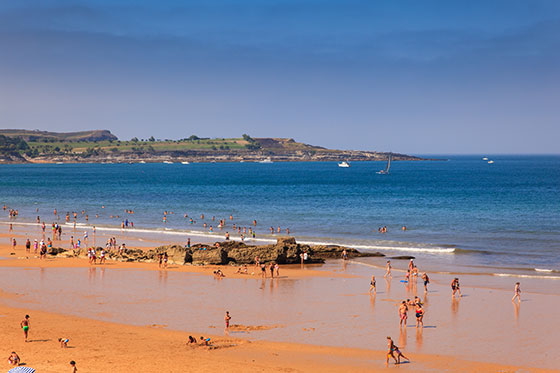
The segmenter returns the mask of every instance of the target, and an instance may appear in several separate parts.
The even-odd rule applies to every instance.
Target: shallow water
[[[342,169],[329,162],[254,164],[79,164],[57,165],[0,165],[1,202],[21,211],[17,222],[34,223],[37,214],[48,223],[54,220],[53,209],[57,208],[60,213],[85,210],[89,217],[89,224],[118,231],[122,219],[134,220],[136,230],[182,242],[189,236],[195,241],[202,237],[215,240],[223,237],[226,230],[231,231],[230,213],[238,225],[249,226],[254,218],[258,221],[257,238],[268,242],[275,239],[267,236],[269,226],[289,228],[299,241],[344,243],[357,248],[418,255],[439,256],[444,263],[451,259],[461,265],[482,265],[494,268],[497,274],[508,268],[560,270],[560,156],[493,156],[496,163],[489,165],[479,156],[450,156],[446,162],[394,162],[391,175],[378,175],[374,172],[384,167],[382,162],[357,162],[347,169]],[[211,218],[226,218],[229,227],[220,232]],[[215,228],[213,237],[204,229],[200,217],[203,212],[206,216],[204,221]],[[386,234],[373,233],[375,229],[386,224],[389,230]],[[183,216],[186,211],[197,222],[191,225]],[[165,210],[172,212],[164,225],[162,218]],[[85,215],[78,214],[78,224],[85,224]],[[124,209],[134,209],[134,215],[124,215]],[[404,224],[409,228],[405,233],[400,229]]]
[[[333,260],[322,268],[360,276],[355,278],[308,277],[297,279],[216,279],[210,276],[177,272],[112,269],[111,265],[86,268],[0,268],[0,282],[4,291],[26,295],[1,301],[7,305],[51,311],[104,320],[137,325],[165,325],[171,329],[222,335],[224,311],[230,310],[233,324],[281,326],[274,329],[248,333],[231,332],[231,336],[313,344],[369,348],[383,351],[386,336],[390,334],[407,353],[417,352],[456,355],[469,359],[550,368],[560,367],[560,356],[549,354],[559,346],[556,340],[560,327],[558,323],[547,324],[543,321],[558,304],[560,289],[556,288],[554,296],[531,293],[540,283],[523,284],[524,300],[519,308],[511,303],[511,291],[468,287],[470,283],[489,282],[486,276],[462,277],[464,298],[452,301],[447,283],[451,276],[434,275],[426,301],[425,329],[419,333],[413,326],[414,313],[409,313],[409,327],[399,333],[397,307],[399,300],[413,298],[416,289],[420,297],[425,298],[420,284],[415,288],[407,288],[400,280],[400,274],[388,283],[382,277],[382,271],[351,263],[345,265]],[[377,274],[378,293],[375,297],[368,296],[369,276],[372,272]],[[512,280],[495,278],[489,281],[509,287]]]

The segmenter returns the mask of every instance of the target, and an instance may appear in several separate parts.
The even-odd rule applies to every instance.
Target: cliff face
[[[269,149],[252,151],[243,149],[238,150],[199,150],[144,152],[103,153],[86,157],[79,155],[68,154],[60,155],[45,155],[32,158],[26,156],[26,161],[34,163],[54,163],[58,162],[71,163],[136,163],[141,161],[159,163],[166,161],[177,162],[187,161],[192,162],[258,162],[268,158],[274,162],[299,161],[332,161],[336,162],[347,161],[386,161],[389,154],[392,154],[393,160],[397,161],[404,160],[424,160],[422,158],[401,154],[392,153],[382,153],[363,151],[340,151],[328,150],[320,151],[314,150],[310,151],[302,150],[290,151],[283,149],[278,151]]]

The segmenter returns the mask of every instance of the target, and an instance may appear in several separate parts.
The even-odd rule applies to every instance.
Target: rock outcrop
[[[169,263],[180,265],[188,264],[197,265],[253,264],[257,256],[261,263],[275,262],[281,264],[293,264],[301,262],[301,254],[307,253],[306,263],[322,263],[326,259],[341,258],[345,249],[349,258],[360,257],[385,256],[381,253],[362,253],[355,249],[336,245],[302,245],[297,243],[294,237],[283,237],[277,239],[276,244],[255,246],[249,246],[242,242],[232,241],[218,242],[213,245],[198,244],[189,248],[179,245],[170,245],[162,246],[146,251],[138,249],[126,249],[123,253],[111,252],[105,253],[108,258],[120,261],[130,261],[153,262],[158,261],[160,254],[167,253]],[[87,249],[69,251],[53,248],[51,255],[87,257]],[[100,246],[97,250],[101,250]]]

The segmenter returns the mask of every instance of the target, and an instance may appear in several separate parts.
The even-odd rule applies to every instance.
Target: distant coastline
[[[237,138],[202,138],[194,135],[180,140],[156,139],[152,137],[145,139],[134,138],[126,141],[120,140],[108,130],[100,130],[65,133],[38,131],[0,129],[0,163],[136,163],[187,162],[191,163],[210,162],[275,162],[330,161],[334,162],[385,161],[391,155],[393,161],[437,160],[396,153],[358,150],[337,150],[301,143],[289,138],[253,138],[247,135]]]

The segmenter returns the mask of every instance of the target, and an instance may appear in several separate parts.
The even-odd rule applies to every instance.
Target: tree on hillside
[[[153,142],[155,142],[155,139],[152,135],[148,140],[148,141]]]

